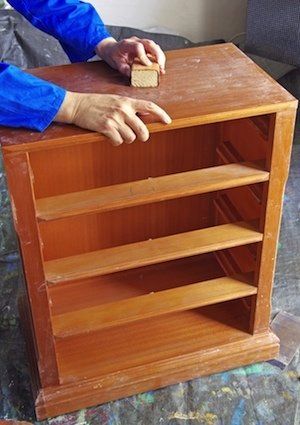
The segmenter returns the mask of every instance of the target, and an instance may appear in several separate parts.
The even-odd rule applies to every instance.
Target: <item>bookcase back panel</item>
[[[58,285],[48,285],[49,298],[51,299],[51,311],[52,315],[60,315],[71,311],[75,311],[128,299],[196,283],[225,276],[223,269],[219,264],[213,253],[209,253],[166,262],[139,268],[76,281],[65,282]]]
[[[40,223],[39,226],[43,247],[44,259],[47,260],[79,254],[105,248],[137,242],[206,227],[213,225],[212,202],[211,204],[212,193],[200,196],[195,196],[154,203],[97,214],[86,215]]]
[[[51,221],[40,221],[39,226],[42,243],[44,259],[46,261],[136,242],[147,240],[209,227],[219,224],[241,221],[252,221],[258,219],[261,208],[260,202],[254,197],[252,188],[258,185],[249,185],[239,188],[240,187],[199,195],[180,198],[95,214],[83,215]]]
[[[114,147],[108,142],[89,143],[52,150],[34,152],[30,153],[30,161],[34,177],[34,188],[36,199],[51,196],[128,182],[160,176],[204,168],[214,165],[215,159],[215,147],[219,137],[220,124],[214,124],[196,127],[192,127],[153,134],[146,143],[137,141],[132,144],[124,144],[118,147]]]

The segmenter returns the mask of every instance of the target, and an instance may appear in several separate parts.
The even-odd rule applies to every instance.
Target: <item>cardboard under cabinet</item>
[[[37,69],[30,73],[60,84],[70,90],[86,92],[112,93],[151,100],[165,108],[173,120],[171,125],[149,123],[150,139],[147,143],[137,142],[115,148],[101,135],[70,126],[54,124],[42,134],[23,130],[1,129],[0,134],[16,229],[19,239],[26,281],[26,298],[19,304],[25,327],[32,367],[32,377],[37,417],[42,419],[208,374],[272,358],[278,352],[278,340],[269,329],[270,303],[283,194],[288,172],[297,101],[231,43],[206,47],[168,52],[167,74],[162,77],[159,89],[133,89],[127,80],[103,63],[98,62]]]

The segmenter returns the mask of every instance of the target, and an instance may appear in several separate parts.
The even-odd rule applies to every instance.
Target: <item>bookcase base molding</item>
[[[197,351],[188,353],[184,355],[155,362],[86,380],[48,388],[39,392],[35,403],[37,416],[40,420],[65,413],[119,399],[147,391],[157,389],[203,376],[262,361],[266,361],[275,357],[278,353],[279,342],[276,336],[270,332],[252,336],[246,335],[237,337],[237,341],[206,347]],[[188,338],[185,343],[189,344]]]

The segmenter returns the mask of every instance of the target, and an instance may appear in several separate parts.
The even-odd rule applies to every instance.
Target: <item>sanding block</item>
[[[131,86],[141,88],[147,88],[158,87],[160,78],[160,68],[158,63],[154,62],[149,66],[143,65],[136,59],[132,65],[131,72]]]

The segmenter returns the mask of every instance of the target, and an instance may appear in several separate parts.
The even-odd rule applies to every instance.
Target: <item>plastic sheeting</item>
[[[0,61],[4,62],[8,62],[24,69],[42,66],[55,65],[59,65],[69,63],[69,60],[58,42],[52,37],[35,28],[30,24],[19,14],[12,10],[2,10],[0,13],[0,35],[1,39],[0,48]],[[154,33],[150,33],[136,29],[112,26],[107,26],[112,36],[118,40],[129,37],[134,35],[143,38],[150,38],[159,43],[164,50],[169,50],[222,42],[222,40],[217,40],[201,43],[194,43],[183,37],[173,35]]]

